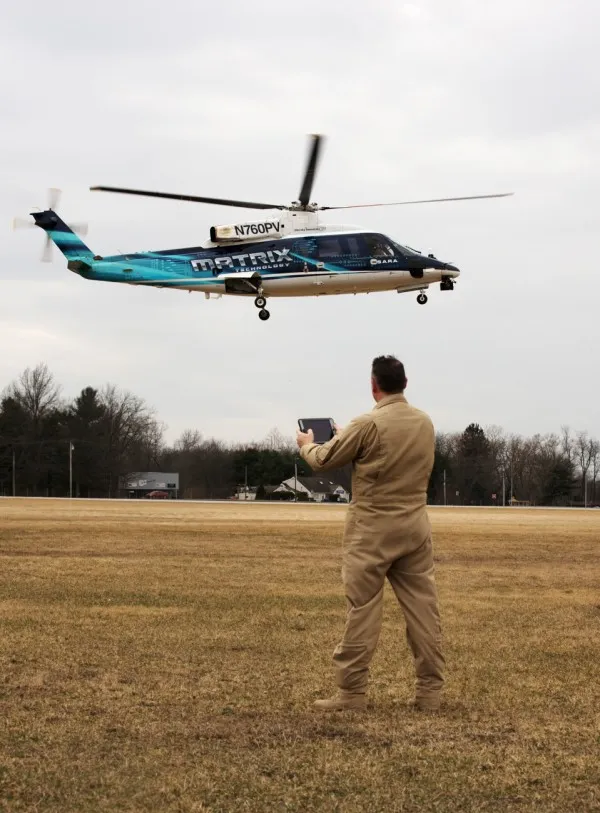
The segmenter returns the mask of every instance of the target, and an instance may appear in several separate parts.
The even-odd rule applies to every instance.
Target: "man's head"
[[[372,362],[371,381],[372,395],[376,402],[389,395],[403,393],[407,383],[404,366],[398,359],[392,355],[376,357]]]

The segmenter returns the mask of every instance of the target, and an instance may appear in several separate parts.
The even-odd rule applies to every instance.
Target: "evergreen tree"
[[[458,469],[460,473],[460,490],[463,496],[463,503],[481,505],[490,501],[491,494],[490,485],[491,477],[490,452],[489,445],[484,430],[476,423],[470,423],[462,434],[458,447]]]

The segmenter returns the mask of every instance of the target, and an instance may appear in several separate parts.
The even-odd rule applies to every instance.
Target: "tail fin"
[[[70,260],[89,260],[93,259],[93,253],[75,233],[53,210],[50,209],[43,212],[35,212],[31,213],[37,225],[47,233],[48,238],[52,240],[65,257]]]

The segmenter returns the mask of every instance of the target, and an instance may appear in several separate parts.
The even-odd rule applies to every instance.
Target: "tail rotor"
[[[47,211],[56,211],[61,197],[62,191],[57,188],[48,188],[48,202]],[[53,242],[47,231],[45,234],[45,241],[41,256],[41,262],[51,262],[53,257]],[[12,225],[14,230],[22,228],[35,228],[37,225],[34,221],[20,217],[14,217]],[[82,235],[86,235],[88,230],[88,223],[72,223],[68,226],[76,233]]]
[[[48,188],[48,209],[54,211],[57,209],[60,198],[62,194],[62,190],[55,188]]]

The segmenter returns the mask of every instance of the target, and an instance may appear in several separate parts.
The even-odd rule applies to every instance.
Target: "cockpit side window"
[[[364,238],[366,242],[370,256],[375,257],[394,257],[395,255],[394,249],[389,240],[382,235],[378,234],[367,234]]]

